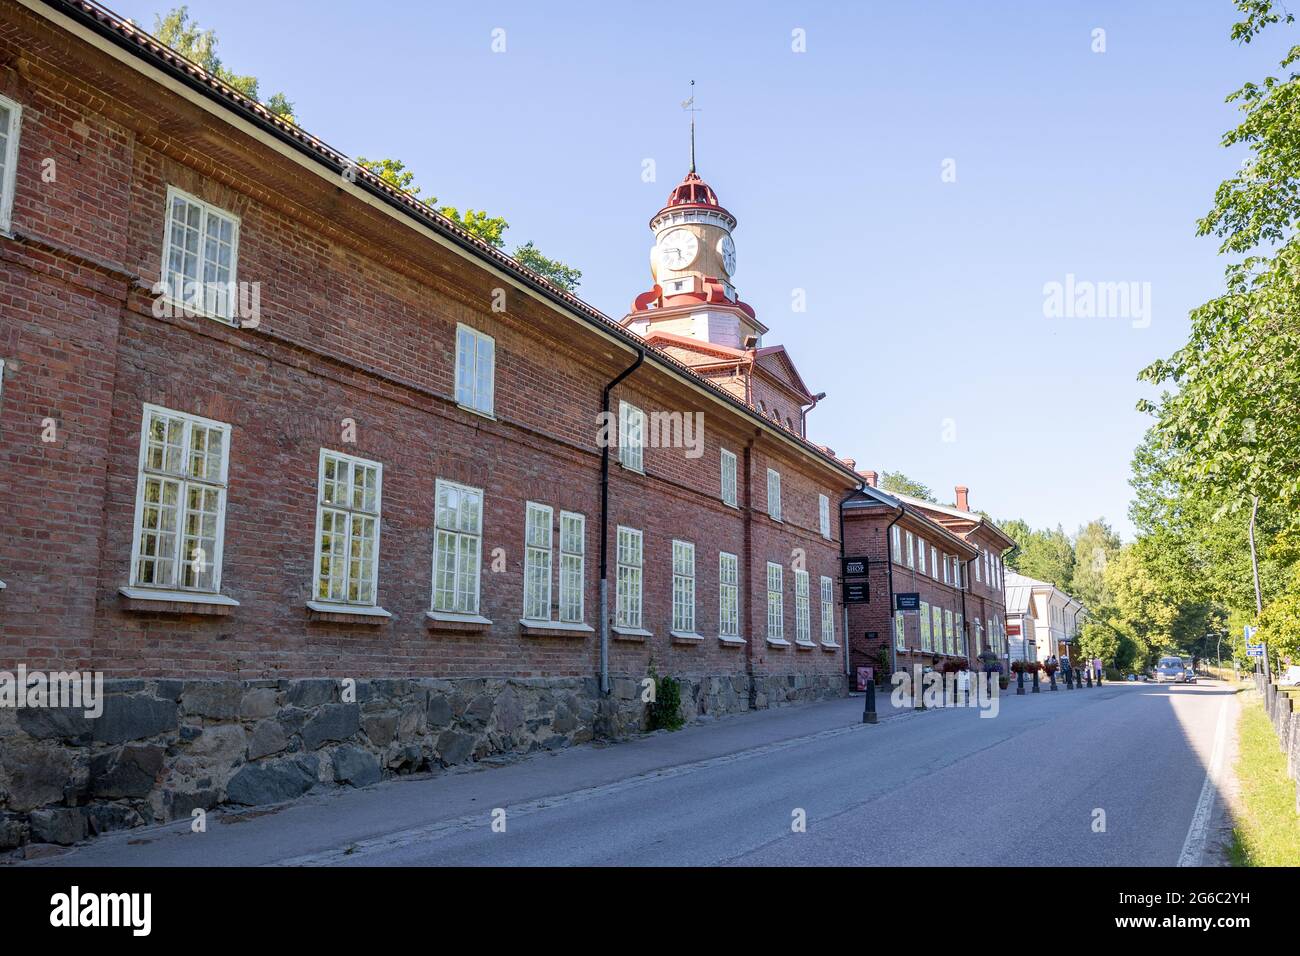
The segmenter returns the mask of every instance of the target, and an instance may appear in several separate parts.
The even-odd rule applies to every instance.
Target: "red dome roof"
[[[721,208],[715,193],[709,185],[703,181],[695,171],[691,170],[680,184],[670,193],[665,208],[684,204],[703,205]]]

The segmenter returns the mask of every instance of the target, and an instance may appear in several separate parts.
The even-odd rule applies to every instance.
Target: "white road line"
[[[1212,753],[1206,772],[1204,783],[1177,863],[1179,867],[1200,866],[1204,852],[1215,800],[1215,794],[1225,747],[1228,705],[1230,698],[1225,698],[1221,705],[1218,716]]]

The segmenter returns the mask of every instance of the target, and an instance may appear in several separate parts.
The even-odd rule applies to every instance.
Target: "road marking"
[[[1230,698],[1225,698],[1219,710],[1212,752],[1202,789],[1177,863],[1179,867],[1199,866],[1204,852],[1215,799],[1216,786],[1225,747],[1228,703]]]

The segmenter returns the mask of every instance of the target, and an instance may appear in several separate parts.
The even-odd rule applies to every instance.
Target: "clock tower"
[[[669,196],[666,204],[648,223],[655,240],[650,251],[650,267],[654,288],[638,296],[623,323],[644,337],[654,330],[737,348],[754,347],[767,330],[756,318],[753,308],[739,299],[733,280],[738,265],[733,234],[737,219],[720,204],[713,189],[692,169]]]

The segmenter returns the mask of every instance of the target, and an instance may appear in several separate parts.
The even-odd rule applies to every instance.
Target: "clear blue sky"
[[[1185,341],[1188,310],[1220,290],[1223,271],[1214,240],[1195,237],[1194,221],[1209,208],[1215,187],[1243,159],[1218,145],[1237,115],[1224,96],[1274,67],[1290,37],[1279,31],[1244,49],[1228,41],[1235,11],[1229,0],[850,3],[385,3],[190,0],[191,15],[217,32],[226,66],[260,76],[264,96],[283,89],[306,128],[351,155],[400,157],[439,200],[506,216],[510,248],[527,240],[584,271],[580,295],[608,314],[621,317],[635,294],[649,287],[647,222],[688,167],[687,120],[679,105],[697,80],[700,171],[739,220],[737,288],[772,330],[765,342],[788,345],[809,387],[829,395],[810,417],[810,436],[870,469],[906,471],[950,501],[954,484],[969,484],[973,507],[1070,531],[1103,515],[1128,537],[1129,460],[1146,424],[1133,403],[1150,390],[1135,380],[1137,370]],[[1151,325],[1137,329],[1129,319],[1044,318],[1042,287],[1071,273],[1081,280],[1151,283]],[[110,6],[149,28],[167,1],[109,0]],[[794,28],[806,30],[807,53],[790,51]],[[492,29],[505,29],[506,53],[491,52]],[[807,312],[791,311],[794,288],[806,289]],[[941,163],[956,160],[957,182],[941,182]],[[1092,30],[1106,30],[1106,52],[1092,53]],[[657,161],[657,182],[640,178],[646,157]],[[957,440],[943,440],[949,418]]]

